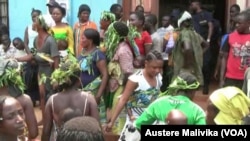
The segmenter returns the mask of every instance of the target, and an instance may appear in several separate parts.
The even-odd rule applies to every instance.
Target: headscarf
[[[21,77],[19,69],[18,70],[19,65],[17,61],[13,59],[8,59],[6,60],[0,60],[0,87],[7,87],[8,89],[9,94],[14,97],[17,97],[24,93],[25,88],[25,85],[23,81],[22,82],[22,77]]]
[[[50,28],[48,23],[46,23],[45,17],[43,15],[39,15],[37,18],[39,22],[39,23],[45,31],[46,31],[50,34],[52,34],[52,32],[51,28]]]
[[[194,83],[188,84],[188,83],[185,79],[189,78],[188,77],[188,73],[186,77],[188,78],[183,78],[179,76],[178,75],[176,79],[174,79],[174,80],[169,86],[167,90],[167,91],[164,92],[160,94],[160,96],[169,95],[176,95],[179,90],[194,90],[198,88],[199,88],[200,84],[198,81],[192,82]]]
[[[115,22],[116,19],[114,14],[108,11],[103,11],[101,14],[101,20],[108,20],[112,23]]]
[[[59,64],[59,68],[55,69],[51,75],[51,77],[49,78],[44,74],[41,75],[41,78],[39,83],[45,83],[47,79],[50,79],[50,81],[52,85],[57,84],[59,86],[61,86],[66,83],[71,82],[71,77],[76,77],[76,78],[80,77],[76,75],[76,72],[80,72],[80,67],[78,61],[77,63],[77,59],[72,56],[64,60]]]
[[[186,10],[178,20],[178,26],[179,28],[181,24],[185,21],[189,19],[192,19],[192,15],[188,12]]]
[[[215,123],[219,125],[230,124],[234,124],[238,125],[242,124],[243,121],[242,121],[245,116],[249,114],[250,100],[244,93],[243,91],[236,87],[226,87],[215,91],[211,94],[209,98],[212,103],[219,109],[219,112],[214,119]]]

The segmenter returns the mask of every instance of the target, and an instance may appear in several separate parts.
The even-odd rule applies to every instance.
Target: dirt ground
[[[209,95],[204,95],[203,96],[202,91],[197,91],[194,99],[194,102],[201,106],[205,111],[206,108],[207,100]],[[38,121],[40,121],[41,117],[41,111],[39,107],[36,107],[34,108],[36,116]],[[216,88],[217,90],[218,85],[217,82],[215,82],[210,85],[209,94],[211,94]],[[112,141],[114,139],[114,141],[118,141],[114,138],[118,138],[113,136],[115,135],[109,135],[111,134],[107,135],[106,134],[106,138],[110,138],[106,140],[108,141]],[[40,139],[42,128],[42,126],[39,126],[39,134],[38,139]],[[111,137],[112,139],[112,140],[110,139]]]

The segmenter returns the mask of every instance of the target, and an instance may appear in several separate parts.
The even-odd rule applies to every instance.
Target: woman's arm
[[[44,113],[45,117],[44,115],[45,118],[43,120],[43,130],[42,134],[41,141],[49,141],[51,134],[51,130],[53,126],[53,119],[52,104],[52,97],[50,97],[46,105],[45,110],[45,115]]]
[[[101,74],[101,80],[102,80],[99,88],[97,92],[96,97],[95,97],[97,101],[95,101],[99,104],[101,96],[103,95],[103,91],[104,92],[107,85],[108,79],[108,73],[106,60],[101,60],[97,62],[97,67],[99,70]]]
[[[126,85],[125,89],[118,102],[117,105],[113,105],[116,107],[113,113],[111,114],[113,114],[111,120],[108,125],[107,124],[106,130],[109,130],[107,131],[111,130],[111,129],[115,122],[122,109],[123,109],[128,100],[130,96],[138,86],[138,84],[134,82],[133,82],[130,80],[129,79]]]
[[[90,111],[90,115],[88,115],[92,117],[95,118],[98,122],[100,118],[99,115],[98,107],[95,99],[93,95],[89,94],[88,98],[88,102],[90,103],[88,103],[90,107],[89,106]]]
[[[74,46],[74,41],[73,32],[70,26],[68,26],[68,36],[67,34],[68,38],[68,47],[70,51],[73,55],[75,55]]]
[[[23,94],[20,98],[16,98],[20,101],[22,101],[25,115],[25,120],[28,128],[29,138],[30,139],[35,139],[38,135],[38,131],[37,122],[34,111],[33,106],[33,104],[29,96],[24,94],[24,96]]]
[[[59,56],[55,56],[54,58],[53,56],[53,61],[54,61],[53,65],[54,69],[57,69],[59,66],[60,61]]]
[[[28,43],[29,45],[28,32],[28,27],[26,27],[24,37],[24,41],[25,49],[26,53],[30,53],[29,49],[27,48],[29,48]]]
[[[18,58],[14,58],[19,62],[27,62],[32,60],[33,58],[33,53],[32,55],[31,53],[23,57]]]

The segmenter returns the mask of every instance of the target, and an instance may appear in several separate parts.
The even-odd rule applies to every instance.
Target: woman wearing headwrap
[[[110,24],[113,24],[111,23],[115,22],[115,15],[112,13],[107,11],[103,11],[101,14],[100,23],[100,27],[101,31],[100,33],[101,41],[102,43],[105,37],[105,34]]]
[[[222,88],[215,91],[210,95],[208,104],[207,109],[207,123],[209,124],[224,125],[230,124],[231,125],[239,125],[243,124],[243,118],[250,114],[250,110],[249,112],[250,104],[250,99],[245,95],[243,91],[236,87],[232,87],[230,86],[228,87]]]
[[[34,111],[32,102],[29,96],[25,94],[22,93],[24,93],[25,85],[22,80],[20,73],[17,69],[18,67],[18,62],[15,60],[0,60],[0,95],[5,95],[13,97],[18,100],[24,110],[25,120],[27,125],[28,133],[24,133],[24,136],[28,137],[30,139],[34,139],[37,137],[38,133],[37,123]]]
[[[170,85],[165,93],[162,93],[160,98],[155,101],[151,104],[149,106],[143,113],[136,121],[135,124],[136,126],[140,131],[141,125],[150,125],[154,123],[156,121],[161,122],[165,122],[165,120],[170,111],[174,109],[180,110],[187,118],[187,124],[194,125],[205,125],[206,123],[205,116],[206,118],[205,113],[201,107],[196,104],[192,101],[195,95],[196,90],[199,88],[200,84],[195,76],[187,72],[183,72],[178,75],[178,76]]]
[[[51,85],[57,85],[59,92],[51,96],[49,99],[45,109],[45,115],[44,124],[43,128],[42,141],[56,141],[57,136],[59,132],[63,126],[65,122],[75,117],[84,116],[90,116],[99,121],[99,114],[97,104],[93,95],[89,93],[77,90],[80,79],[79,80],[81,70],[77,60],[68,59],[61,63],[60,62],[60,67],[53,72],[50,78],[45,78],[50,79]]]
[[[159,96],[160,90],[162,83],[161,79],[162,79],[161,75],[161,71],[163,66],[163,59],[161,53],[155,50],[151,50],[146,56],[145,64],[145,68],[137,71],[128,77],[128,79],[126,85],[119,98],[119,99],[112,112],[112,116],[110,121],[106,127],[105,127],[107,131],[111,131],[113,126],[115,125],[117,117],[118,117],[123,110],[125,108],[129,109],[127,116],[125,125],[121,134],[122,135],[124,131],[126,131],[127,127],[133,123],[136,118],[138,118],[149,105],[151,103]]]
[[[124,89],[124,86],[126,83],[128,76],[133,73],[134,69],[133,64],[133,55],[131,50],[129,46],[125,41],[129,31],[127,25],[122,22],[113,22],[109,27],[106,33],[106,36],[108,40],[105,40],[105,46],[107,47],[107,51],[106,54],[108,58],[109,62],[108,66],[109,78],[108,93],[106,97],[105,98],[105,103],[107,110],[107,120],[109,121],[111,117],[109,117],[113,114],[109,114],[109,112],[112,108],[112,112],[118,101],[118,98]],[[124,115],[119,117],[119,123],[116,129],[114,130],[113,131],[119,134],[124,126],[126,114],[122,114]]]
[[[50,32],[51,32],[49,27],[46,23],[44,17],[40,15],[40,17],[39,15],[34,23],[34,29],[38,32],[38,36],[35,38],[34,43],[34,49],[33,53],[32,53],[27,56],[20,58],[15,58],[19,61],[29,61],[33,59],[34,58],[38,65],[38,82],[39,82],[42,75],[49,77],[56,67],[57,68],[58,68],[59,62],[59,53],[56,41],[55,40],[50,34]],[[40,102],[43,117],[44,117],[45,101],[54,93],[52,87],[49,81],[47,81],[44,83],[39,84]]]
[[[70,25],[63,23],[63,17],[67,16],[66,15],[66,9],[60,6],[54,6],[52,12],[52,17],[55,23],[55,26],[52,27],[53,35],[53,36],[59,43],[62,40],[66,40],[68,43],[67,49],[69,53],[75,55],[74,44],[73,31]]]

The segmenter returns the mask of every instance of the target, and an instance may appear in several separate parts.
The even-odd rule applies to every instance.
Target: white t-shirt
[[[143,69],[141,70],[139,70],[130,76],[128,79],[133,82],[138,83],[138,86],[135,91],[142,90],[149,90],[147,89],[152,88],[145,78],[143,74]],[[155,88],[157,89],[161,89],[160,88],[162,84],[162,77],[160,73],[156,76],[156,78],[157,84]]]
[[[28,26],[28,38],[29,42],[28,45],[29,49],[33,48],[34,46],[34,41],[35,37],[39,34],[37,32],[32,29],[32,24]]]

